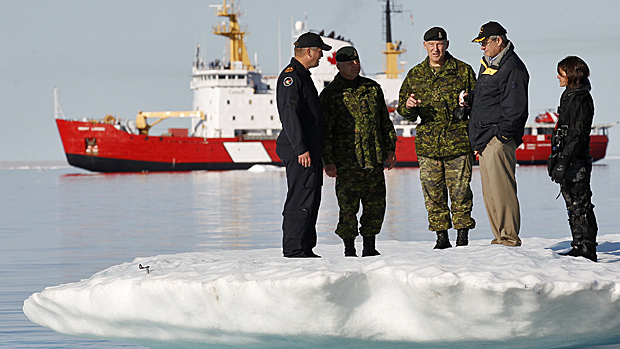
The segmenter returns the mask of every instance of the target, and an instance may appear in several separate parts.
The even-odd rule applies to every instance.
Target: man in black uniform
[[[322,143],[323,116],[317,91],[310,75],[309,68],[317,67],[324,51],[331,51],[331,46],[325,44],[318,34],[308,32],[301,35],[295,43],[295,54],[290,63],[281,73],[278,79],[276,91],[278,111],[283,128],[277,140],[276,151],[286,168],[288,190],[283,212],[283,257],[303,258],[320,257],[311,250],[317,245],[316,224],[321,197],[321,187],[323,183]]]

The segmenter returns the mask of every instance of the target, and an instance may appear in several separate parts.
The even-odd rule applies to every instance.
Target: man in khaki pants
[[[491,243],[509,246],[521,246],[521,241],[518,235],[520,227],[520,212],[515,175],[516,161],[516,148],[523,143],[522,139],[528,115],[528,91],[529,75],[527,69],[515,52],[513,43],[506,38],[507,31],[497,22],[488,22],[482,26],[478,35],[473,41],[480,44],[484,54],[475,89],[462,103],[470,102],[472,106],[469,128],[469,138],[473,149],[479,157],[483,197],[489,221],[494,237]]]

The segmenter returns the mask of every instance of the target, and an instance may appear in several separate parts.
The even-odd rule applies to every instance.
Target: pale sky
[[[0,139],[0,161],[65,160],[53,113],[53,87],[59,87],[60,102],[67,118],[101,118],[108,114],[131,120],[140,111],[183,110],[191,109],[192,95],[189,85],[196,43],[207,44],[203,48],[207,61],[222,57],[225,47],[225,39],[211,34],[211,26],[224,18],[214,17],[214,9],[208,6],[221,4],[221,0],[105,0],[94,1],[74,0],[0,0],[0,41],[3,53],[0,59],[0,102],[4,131]],[[443,26],[447,31],[450,42],[449,51],[478,70],[481,51],[479,45],[471,43],[481,25],[491,20],[498,21],[504,26],[530,73],[530,123],[538,111],[557,107],[561,91],[556,76],[556,63],[567,55],[579,55],[590,65],[596,111],[595,123],[614,123],[620,120],[616,106],[618,73],[615,69],[620,52],[620,32],[617,23],[620,1],[537,0],[497,1],[484,5],[479,1],[424,1],[396,0],[403,12],[392,16],[392,38],[402,41],[407,51],[399,60],[406,61],[405,71],[425,58],[422,43],[423,33],[432,26]],[[245,0],[234,2],[242,7],[241,24],[247,27],[246,43],[252,62],[257,53],[259,64],[266,75],[277,75],[280,69],[278,62],[287,63],[290,56],[292,20],[303,20],[306,12],[310,29],[332,31],[351,40],[358,49],[365,74],[373,74],[382,70],[384,39],[382,35],[382,0]],[[620,125],[611,129],[608,154],[620,154]],[[280,30],[282,53],[278,58],[278,26]]]

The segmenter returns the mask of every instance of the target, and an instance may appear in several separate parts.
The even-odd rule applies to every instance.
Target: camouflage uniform
[[[428,57],[409,71],[400,89],[398,112],[408,120],[413,121],[420,117],[421,121],[417,127],[415,143],[420,169],[420,178],[428,215],[429,231],[441,231],[451,228],[453,222],[456,229],[474,229],[475,222],[471,215],[473,204],[473,196],[470,186],[472,170],[473,154],[468,138],[467,121],[458,120],[454,113],[458,107],[458,97],[460,92],[473,90],[475,86],[475,74],[471,66],[455,58],[447,52],[445,64],[437,71],[430,66]],[[413,92],[422,105],[410,109],[406,108],[406,101]],[[448,207],[448,191],[450,196],[451,208]]]
[[[396,134],[386,106],[383,93],[380,86],[373,80],[359,76],[353,80],[348,80],[337,74],[333,81],[323,90],[320,96],[325,120],[323,151],[323,161],[326,165],[335,164],[337,169],[336,194],[340,210],[336,234],[344,239],[353,238],[358,235],[357,213],[361,202],[364,208],[360,221],[361,225],[359,232],[362,236],[373,236],[379,233],[384,219],[386,204],[386,192],[383,168],[389,151],[396,151]]]

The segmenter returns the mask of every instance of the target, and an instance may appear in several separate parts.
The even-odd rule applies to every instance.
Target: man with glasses
[[[524,127],[528,117],[528,91],[529,75],[526,67],[515,52],[513,43],[506,38],[507,31],[498,23],[491,21],[482,26],[478,35],[473,41],[480,44],[484,54],[475,89],[462,103],[472,105],[469,136],[472,147],[479,157],[483,197],[489,221],[494,237],[491,243],[509,246],[521,246],[521,241],[518,235],[520,227],[520,212],[515,174],[516,164],[516,148],[523,143]],[[466,102],[472,98],[473,102]]]
[[[285,164],[288,190],[283,212],[283,256],[295,258],[320,257],[312,251],[317,242],[316,225],[321,195],[323,165],[321,161],[322,147],[323,116],[317,90],[312,80],[308,69],[318,66],[323,50],[330,51],[332,47],[324,43],[318,34],[308,32],[300,36],[295,43],[295,54],[290,63],[281,73],[277,81],[276,94],[278,112],[283,127],[277,139],[276,153]]]
[[[336,192],[339,208],[339,219],[335,233],[344,241],[344,253],[346,257],[356,257],[355,239],[358,234],[363,236],[362,257],[375,256],[380,254],[375,247],[376,235],[380,232],[384,219],[386,207],[386,189],[383,164],[387,162],[388,170],[392,169],[396,162],[395,152],[397,139],[381,87],[377,82],[359,75],[361,68],[357,50],[351,46],[344,46],[337,51],[335,57],[339,72],[330,84],[325,87],[321,93],[320,97],[325,119],[323,157],[326,175],[336,179]],[[363,212],[360,218],[359,234],[357,214],[362,203]]]
[[[470,186],[472,173],[473,153],[469,142],[467,130],[467,111],[459,106],[459,94],[463,91],[468,92],[474,88],[476,77],[471,66],[455,58],[447,51],[449,44],[446,31],[439,27],[434,27],[425,32],[423,45],[428,54],[425,60],[411,69],[400,88],[398,112],[408,120],[415,121],[420,117],[420,122],[416,129],[415,147],[420,169],[420,179],[428,216],[429,230],[436,232],[437,238],[435,249],[443,249],[452,247],[447,230],[453,227],[457,230],[456,246],[468,246],[468,232],[475,227],[475,221],[471,215],[473,204],[473,196]],[[452,204],[448,207],[448,196]]]

